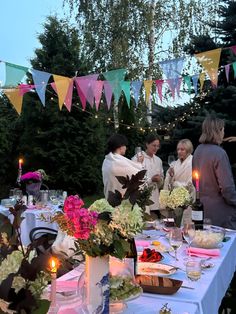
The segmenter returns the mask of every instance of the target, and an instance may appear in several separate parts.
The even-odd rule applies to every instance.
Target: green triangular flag
[[[11,87],[16,86],[20,83],[21,83],[22,78],[23,78],[28,70],[28,68],[14,64],[6,62],[5,64],[6,66],[6,76],[5,87]]]
[[[188,94],[191,94],[191,77],[187,75],[185,77],[184,75],[184,80],[188,87]]]
[[[126,98],[127,104],[130,109],[130,81],[121,81],[120,84]]]
[[[234,62],[232,63],[234,74],[234,78],[236,78],[236,62]]]

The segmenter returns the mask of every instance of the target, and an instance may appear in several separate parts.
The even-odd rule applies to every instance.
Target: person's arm
[[[229,136],[231,137],[224,138],[223,141],[226,142],[236,142],[236,136]]]
[[[236,207],[236,193],[235,186],[232,174],[231,168],[227,154],[224,152],[220,158],[216,161],[214,165],[215,169],[216,176],[219,183],[219,187],[222,195],[224,199],[227,204],[232,205]]]

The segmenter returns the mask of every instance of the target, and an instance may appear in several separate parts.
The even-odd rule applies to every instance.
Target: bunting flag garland
[[[121,87],[124,93],[127,103],[127,104],[130,109],[130,81],[122,81],[121,83]]]
[[[61,110],[66,97],[68,92],[68,89],[70,85],[72,79],[67,77],[57,75],[53,75],[54,83],[50,83],[52,84],[50,85],[54,84],[53,85],[55,84],[56,89],[54,88],[55,89],[58,96],[58,103],[60,110]]]
[[[49,79],[51,75],[51,73],[49,73],[33,69],[31,69],[31,71],[33,78],[35,86],[35,88],[41,101],[43,105],[44,107],[45,105],[45,95],[46,89],[48,82]]]
[[[136,107],[138,106],[140,91],[142,84],[142,82],[140,81],[132,81],[130,86],[131,88],[131,92],[134,98],[135,103]]]
[[[22,108],[23,95],[20,94],[19,88],[15,88],[13,89],[8,89],[4,90],[4,92],[9,99],[9,100],[13,105],[19,115],[21,114]]]
[[[159,80],[161,79],[155,81],[158,94],[159,97],[161,102],[162,102],[163,97],[162,92],[162,88],[164,81],[165,80]]]
[[[6,62],[5,61],[6,75],[6,79],[4,87],[13,87],[17,86],[21,82],[23,78],[26,74],[28,70],[28,68],[23,66],[18,65]]]
[[[41,71],[14,64],[8,62],[0,61],[5,63],[6,71],[6,80],[3,91],[13,104],[20,115],[22,108],[22,101],[24,94],[35,89],[41,101],[43,106],[45,106],[45,94],[47,86],[51,84],[58,97],[58,105],[61,110],[64,103],[69,112],[71,109],[74,82],[84,111],[88,102],[92,108],[94,105],[98,111],[103,91],[108,110],[110,109],[112,97],[114,95],[114,105],[117,106],[122,90],[130,109],[130,100],[131,94],[134,99],[136,108],[140,98],[142,84],[144,84],[145,96],[145,103],[149,104],[152,94],[152,85],[154,81],[150,80],[138,81],[124,81],[126,69],[117,69],[102,73],[106,81],[98,80],[99,74],[91,74],[81,77],[71,78]],[[162,91],[164,83],[168,83],[173,99],[180,94],[180,87],[183,78],[188,88],[188,93],[191,94],[193,85],[195,94],[198,94],[198,79],[201,93],[206,79],[206,74],[208,75],[212,84],[213,88],[217,88],[218,78],[218,70],[222,48],[216,49],[193,55],[206,71],[191,76],[182,74],[184,63],[184,58],[179,58],[171,60],[167,60],[159,62],[161,68],[166,79],[159,79],[155,80],[156,90],[161,103],[163,96]],[[227,82],[230,80],[230,66],[232,66],[234,73],[234,80],[236,77],[236,61],[231,64],[227,64],[223,66]],[[21,83],[29,69],[31,71],[34,84]],[[229,49],[236,55],[236,45],[225,49]],[[48,84],[49,79],[52,74],[54,82]]]
[[[218,70],[221,52],[221,50],[223,49],[220,48],[216,49],[197,54],[194,55],[201,65],[204,67],[208,74],[213,85],[216,87],[218,82]]]
[[[108,109],[109,110],[110,110],[112,95],[112,89],[109,82],[108,81],[104,81],[104,94],[105,96]]]
[[[148,105],[150,98],[151,94],[151,90],[153,82],[152,80],[146,80],[144,81],[145,93],[145,99],[146,105]]]

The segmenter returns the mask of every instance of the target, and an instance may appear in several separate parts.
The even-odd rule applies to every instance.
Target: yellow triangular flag
[[[20,92],[19,88],[16,88],[12,89],[7,89],[2,91],[5,93],[9,100],[13,105],[19,115],[21,114],[22,108],[23,95],[20,95]]]
[[[212,83],[216,86],[217,86],[218,78],[218,70],[221,52],[221,50],[223,49],[219,48],[217,49],[216,49],[200,53],[199,54],[195,54],[195,56],[199,62],[206,70],[209,76]]]
[[[67,95],[67,92],[70,85],[72,79],[67,77],[57,75],[53,75],[53,77],[55,84],[58,97],[58,102],[60,110],[61,110],[64,102]]]
[[[202,91],[205,79],[205,73],[203,72],[202,71],[199,75],[200,87],[200,91]]]
[[[146,80],[144,81],[145,93],[145,99],[146,105],[149,103],[151,90],[153,82],[152,80]]]

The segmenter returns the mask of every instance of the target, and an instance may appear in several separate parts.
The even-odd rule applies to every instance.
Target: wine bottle
[[[128,241],[130,245],[130,249],[126,256],[126,258],[131,269],[133,275],[135,276],[137,273],[137,251],[134,238]]]
[[[197,191],[196,194],[196,200],[194,204],[192,206],[192,221],[193,221],[195,225],[195,229],[203,229],[204,210],[204,207],[200,200],[199,191]]]

